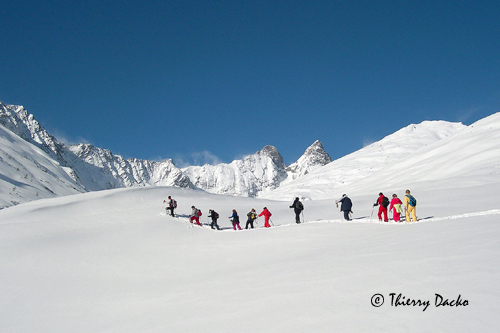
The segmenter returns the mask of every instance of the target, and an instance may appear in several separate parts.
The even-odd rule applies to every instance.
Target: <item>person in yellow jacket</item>
[[[406,193],[404,200],[404,205],[406,212],[406,222],[410,222],[410,214],[411,214],[413,218],[413,222],[417,222],[416,211],[416,199],[410,194],[410,190],[406,190],[405,195]]]

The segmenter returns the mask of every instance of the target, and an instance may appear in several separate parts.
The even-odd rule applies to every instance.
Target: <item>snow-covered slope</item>
[[[332,208],[332,201],[306,201],[306,224],[296,225],[287,203],[249,198],[216,195],[185,189],[157,187],[117,189],[35,201],[0,211],[0,295],[0,331],[5,332],[269,332],[425,332],[465,331],[495,332],[500,324],[498,315],[500,300],[498,289],[500,248],[498,222],[500,211],[497,200],[489,200],[497,191],[497,184],[483,185],[474,188],[453,188],[453,200],[441,201],[450,194],[448,189],[418,192],[418,223],[381,223],[370,221],[371,193],[354,197],[355,221],[344,223]],[[271,209],[275,228],[233,232],[226,217],[235,208],[242,216],[253,207],[260,211],[264,205]],[[188,228],[187,216],[191,204],[202,208],[204,227]],[[179,202],[178,219],[165,216],[161,201],[170,194]],[[223,231],[212,231],[206,224],[207,209],[214,209],[220,213]],[[429,306],[391,305],[391,295],[429,302]],[[435,306],[436,293],[451,302],[461,298],[460,306]]]
[[[349,185],[359,184],[365,178],[372,179],[378,171],[394,166],[395,168],[411,156],[418,160],[420,150],[434,143],[438,142],[467,127],[463,124],[443,121],[425,121],[419,124],[412,124],[378,141],[355,152],[334,161],[294,181],[285,183],[279,188],[271,192],[264,193],[262,197],[288,200],[296,196],[313,199],[340,197]],[[383,183],[387,176],[381,175],[377,176]],[[401,180],[403,184],[408,177],[402,177]],[[377,193],[381,190],[373,189]]]
[[[44,198],[48,198],[80,193],[86,190],[75,182],[71,169],[62,167],[50,156],[46,152],[22,139],[11,131],[0,125],[0,209],[28,201]]]
[[[32,114],[29,114],[23,106],[7,105],[0,102],[0,124],[17,135],[21,138],[39,148],[48,154],[55,160],[62,161],[61,154],[64,145],[59,142],[56,138],[48,133],[39,123]]]
[[[500,248],[498,188],[500,184],[500,114],[495,114],[468,126],[443,122],[426,122],[408,127],[368,147],[317,169],[274,190],[271,195],[288,201],[219,195],[186,188],[154,186],[105,190],[39,200],[0,210],[0,332],[98,332],[102,331],[155,332],[378,332],[467,331],[496,332],[500,324],[499,311]],[[33,195],[36,190],[79,192],[71,176],[50,154],[20,138],[2,125],[0,129],[2,190],[16,182],[24,195]],[[372,219],[373,201],[379,191],[402,195],[408,187],[418,200],[416,223],[381,223]],[[136,172],[105,151],[82,145],[73,155],[76,160],[104,173]],[[259,213],[265,205],[271,210],[274,227],[233,232],[227,217],[234,208],[242,218],[254,207]],[[287,175],[269,172],[283,163],[276,151],[269,146],[245,163],[250,175],[265,174],[268,181]],[[353,201],[353,222],[343,221],[332,200],[346,191]],[[294,213],[289,208],[293,197],[304,193],[313,199],[304,202],[303,224],[294,224]],[[203,210],[203,227],[191,227],[187,220],[192,204]],[[178,201],[177,218],[166,216],[163,201],[170,195]],[[212,231],[207,224],[208,209],[219,211],[221,231]],[[30,171],[26,180],[19,181],[17,169]],[[154,179],[164,172],[153,167]],[[97,175],[88,168],[89,177]]]
[[[392,165],[388,166],[383,175],[374,174],[375,179],[370,181],[373,185],[399,187],[410,180],[414,183],[424,183],[427,188],[474,186],[480,184],[500,182],[500,112],[480,120],[443,139],[420,148],[412,154]],[[361,192],[362,182],[351,187]],[[450,183],[456,184],[450,187]]]

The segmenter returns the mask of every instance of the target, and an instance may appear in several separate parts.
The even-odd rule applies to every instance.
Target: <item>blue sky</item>
[[[49,132],[70,143],[88,142],[126,157],[158,160],[172,157],[177,164],[195,164],[218,161],[228,162],[259,150],[267,144],[276,146],[288,164],[293,162],[318,138],[334,160],[411,124],[429,120],[459,121],[468,124],[500,110],[500,1],[213,1],[40,1],[6,0],[1,3],[0,99],[3,103],[24,105]]]

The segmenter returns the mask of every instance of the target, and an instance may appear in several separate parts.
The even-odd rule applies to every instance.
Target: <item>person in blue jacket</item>
[[[239,228],[237,229],[242,230],[239,223],[240,223],[238,214],[237,213],[235,209],[232,210],[232,215],[228,218],[230,218],[233,225],[233,229],[236,230],[236,228]]]

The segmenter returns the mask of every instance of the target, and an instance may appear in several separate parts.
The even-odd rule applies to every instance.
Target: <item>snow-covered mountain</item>
[[[216,165],[192,166],[181,169],[197,187],[212,193],[246,196],[254,197],[260,192],[264,190],[271,190],[277,188],[287,175],[283,158],[275,147],[266,145],[263,149],[252,155],[249,155],[240,160],[236,160],[228,164],[221,163]]]
[[[313,199],[339,198],[344,193],[354,194],[364,193],[368,190],[374,193],[404,190],[409,182],[428,188],[439,188],[444,180],[450,183],[450,178],[462,186],[466,183],[472,186],[486,180],[492,182],[500,182],[500,112],[479,120],[470,126],[442,121],[426,121],[417,125],[410,125],[368,146],[331,163],[294,181],[284,184],[270,194],[265,193],[262,197],[269,197],[286,200],[296,196]],[[465,167],[471,165],[476,167],[472,169]]]
[[[213,193],[255,197],[263,192],[268,192],[278,188],[283,181],[288,178],[294,179],[308,173],[312,170],[331,161],[330,157],[324,150],[321,143],[317,141],[307,149],[303,156],[288,168],[283,162],[283,158],[275,147],[267,146],[255,153],[227,164],[223,163],[216,165],[195,166],[178,169],[170,158],[159,162],[132,158],[126,159],[107,150],[89,144],[65,145],[48,133],[24,107],[0,103],[0,124],[43,151],[72,177],[73,183],[68,187],[86,191],[93,191],[124,187],[145,186],[173,186],[187,188],[197,188]],[[21,196],[14,200],[4,197],[4,202],[16,203],[34,200],[39,197]]]
[[[334,161],[294,181],[285,183],[278,189],[270,193],[265,193],[261,196],[287,200],[295,196],[313,199],[318,199],[330,197],[340,197],[345,186],[356,183],[363,179],[372,175],[378,171],[391,165],[400,163],[410,156],[414,155],[420,149],[426,146],[439,141],[465,128],[464,124],[442,121],[425,121],[419,124],[412,124],[382,139],[359,150]]]
[[[2,149],[3,161],[0,173],[7,188],[15,189],[15,191],[3,191],[0,195],[0,208],[55,195],[64,195],[88,191],[92,191],[123,187],[142,186],[174,186],[186,188],[194,188],[188,177],[169,160],[159,162],[136,159],[126,159],[107,150],[87,144],[71,145],[67,146],[60,142],[46,131],[31,114],[21,106],[7,105],[0,102],[0,125],[3,142]],[[55,183],[60,183],[64,189],[55,190],[48,187],[40,186],[33,190],[32,184],[35,180],[52,183],[51,177],[55,178]],[[46,172],[42,177],[29,176],[38,174],[38,165],[53,172]],[[16,173],[12,173],[12,167],[4,161],[14,159],[18,162],[14,164]],[[18,167],[26,172],[17,172]]]
[[[271,191],[270,199],[220,195],[180,187],[141,186],[69,195],[85,190],[74,185],[86,171],[98,185],[110,175],[122,179],[147,179],[131,160],[122,161],[110,153],[85,144],[60,150],[82,163],[83,171],[62,166],[52,155],[0,124],[0,194],[10,191],[15,195],[35,196],[35,191],[47,194],[43,199],[0,210],[0,295],[0,331],[11,332],[165,331],[172,332],[341,331],[370,332],[470,331],[495,332],[500,324],[498,313],[500,268],[495,264],[500,256],[498,219],[500,212],[497,193],[500,183],[500,116],[499,112],[468,126],[444,122],[428,122],[409,126],[373,144],[288,182]],[[407,187],[418,198],[417,215],[420,221],[410,223],[378,222],[372,205],[379,191],[403,195]],[[266,206],[273,212],[273,227],[252,229],[234,232],[227,217],[234,208],[243,216],[251,209]],[[247,160],[248,173],[255,176],[259,167],[267,164],[270,170],[261,170],[270,182],[275,167],[285,167],[275,149],[268,147]],[[335,209],[333,199],[347,192],[353,201],[353,220],[346,223]],[[296,224],[290,206],[293,195],[313,198],[304,202],[303,224]],[[167,216],[161,202],[170,194],[178,201],[177,217]],[[203,210],[202,227],[193,227],[188,220],[191,204]],[[211,231],[206,219],[208,209],[219,211],[221,231]]]
[[[87,190],[93,191],[114,188],[140,186],[174,186],[186,188],[195,188],[189,179],[180,169],[176,167],[171,159],[169,159],[159,162],[132,158],[126,159],[119,155],[114,155],[110,150],[99,148],[89,144],[68,145],[67,149],[72,155],[70,164]]]
[[[312,145],[307,148],[302,156],[295,162],[286,168],[288,174],[287,181],[294,180],[331,162],[332,160],[330,156],[324,149],[322,143],[317,139]]]
[[[0,209],[28,201],[44,198],[48,198],[85,192],[85,189],[74,181],[74,176],[71,169],[62,166],[56,161],[46,152],[34,145],[22,139],[17,135],[3,126],[0,126]]]
[[[39,148],[45,152],[56,161],[63,161],[61,154],[64,149],[64,145],[58,141],[55,137],[49,134],[39,123],[32,114],[29,114],[23,106],[7,105],[0,102],[0,124],[17,135],[24,140]]]
[[[51,135],[21,106],[0,104],[0,127],[4,127],[2,134],[5,143],[4,156],[16,156],[17,165],[23,165],[32,175],[36,174],[33,165],[50,165],[53,171],[38,179],[51,182],[46,178],[54,177],[65,187],[64,191],[39,186],[35,192],[30,187],[33,180],[27,181],[26,174],[14,173],[6,164],[0,169],[6,188],[16,189],[16,194],[6,190],[0,193],[1,208],[44,197],[124,187],[147,186],[170,186],[199,189],[212,193],[288,200],[292,197],[315,199],[338,197],[347,190],[352,191],[363,184],[362,180],[377,174],[381,170],[394,167],[394,178],[380,177],[380,191],[385,185],[402,186],[408,176],[426,179],[434,172],[432,168],[420,177],[417,170],[425,170],[420,153],[426,151],[440,161],[451,148],[440,148],[439,144],[445,144],[454,138],[457,133],[466,132],[482,125],[482,121],[468,127],[462,124],[443,121],[425,121],[420,124],[412,124],[360,150],[332,162],[319,141],[314,142],[296,162],[287,167],[283,162],[283,158],[275,147],[267,146],[255,153],[227,164],[192,166],[180,169],[169,159],[160,162],[136,159],[126,159],[107,150],[87,144],[64,145]],[[455,155],[464,159],[478,149],[471,141]],[[456,161],[455,165],[449,167],[448,171],[459,169],[460,161],[450,157],[447,161]],[[36,148],[45,153],[43,163],[37,160]],[[33,163],[24,165],[20,156],[31,156]],[[14,134],[34,147],[19,144]],[[431,152],[434,147],[442,153],[435,157]],[[485,123],[495,122],[494,115],[485,119]],[[404,171],[399,170],[397,166],[405,166]],[[488,131],[474,131],[480,134]]]

